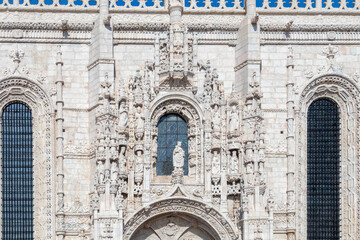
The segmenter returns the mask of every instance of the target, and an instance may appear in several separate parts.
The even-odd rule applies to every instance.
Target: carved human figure
[[[142,153],[141,151],[137,151],[136,154],[136,162],[135,173],[138,174],[142,174],[143,172],[143,166]]]
[[[239,118],[236,108],[235,104],[234,106],[233,104],[230,116],[229,129],[230,133],[231,132],[238,130],[239,124]]]
[[[214,131],[219,132],[221,129],[221,122],[219,110],[218,105],[216,105],[215,104],[213,113],[212,126]]]
[[[143,131],[144,129],[144,120],[141,114],[141,108],[139,105],[137,108],[137,111],[135,115],[136,119],[136,130],[139,131]]]
[[[213,175],[217,175],[220,174],[220,161],[218,151],[214,151],[213,154],[212,169],[212,173]]]
[[[156,163],[157,153],[158,146],[157,145],[157,137],[156,135],[153,139],[152,144],[152,155],[154,165]]]
[[[191,153],[195,152],[195,139],[194,137],[190,137],[188,141],[188,146],[190,154]]]
[[[103,162],[99,160],[97,163],[97,169],[98,179],[98,183],[100,184],[104,183],[105,177],[105,170]]]
[[[232,150],[230,161],[230,174],[237,174],[238,172],[238,164],[239,166],[238,161],[237,152],[235,149],[233,152]]]
[[[181,143],[182,142],[178,141],[176,146],[173,152],[173,162],[174,170],[177,171],[181,171],[183,170],[184,162],[184,158],[185,154],[184,151],[181,147]]]
[[[114,160],[111,164],[111,183],[114,184],[117,182],[118,178],[118,174],[119,174],[118,170],[118,166],[116,162]]]
[[[125,128],[128,126],[128,114],[126,110],[125,101],[121,101],[120,103],[119,110],[119,121],[120,127]]]
[[[120,172],[126,172],[126,163],[125,152],[126,148],[125,146],[121,146],[120,149],[119,161],[120,165],[119,163]]]

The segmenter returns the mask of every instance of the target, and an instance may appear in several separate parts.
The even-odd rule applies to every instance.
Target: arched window
[[[1,193],[2,201],[2,240],[19,239],[29,240],[33,238],[33,181],[32,130],[32,114],[30,109],[25,105],[19,102],[13,102],[5,107],[2,114],[2,189]]]
[[[307,128],[307,239],[311,240],[316,239],[333,240],[340,239],[340,154],[340,135],[339,110],[336,103],[327,99],[320,99],[313,102],[310,106],[308,111]]]
[[[186,121],[178,115],[174,114],[169,114],[162,117],[159,121],[157,126],[158,128],[158,153],[156,165],[156,175],[171,175],[173,168],[173,152],[176,145],[179,140],[181,142],[181,146],[185,153],[184,166],[184,175],[188,175],[188,148],[187,131],[188,129]]]

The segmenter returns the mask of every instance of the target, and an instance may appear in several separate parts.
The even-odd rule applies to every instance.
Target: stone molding
[[[36,83],[24,77],[12,76],[0,80],[0,89],[2,89],[0,93],[0,117],[4,107],[11,102],[16,101],[21,101],[30,107],[33,117],[33,144],[34,166],[34,239],[51,239],[53,235],[54,231],[55,216],[54,211],[54,172],[55,167],[53,154],[54,150],[54,132],[53,125],[54,127],[53,108],[49,98],[43,89]]]
[[[124,240],[129,240],[139,227],[148,220],[160,215],[168,213],[182,213],[194,216],[209,224],[222,240],[234,240],[239,238],[232,223],[228,220],[219,212],[210,206],[204,203],[198,201],[185,198],[180,198],[176,197],[158,201],[153,203],[152,203],[138,211],[127,220],[126,220],[124,228]]]
[[[359,128],[359,120],[360,104],[359,90],[353,82],[347,77],[337,74],[324,74],[313,79],[303,90],[299,98],[298,103],[299,103],[296,116],[297,128],[297,142],[296,157],[297,161],[296,172],[296,215],[296,224],[297,238],[302,239],[306,239],[306,204],[307,189],[306,184],[306,173],[307,169],[306,165],[306,143],[307,109],[314,100],[321,98],[327,98],[336,102],[340,108],[341,134],[341,154],[340,158],[341,164],[341,195],[342,199],[341,208],[341,228],[342,238],[347,239],[356,239],[356,233],[359,229],[359,200],[357,197],[359,194],[359,175],[358,177],[359,167],[356,159],[359,154],[359,146],[358,142],[360,129]]]

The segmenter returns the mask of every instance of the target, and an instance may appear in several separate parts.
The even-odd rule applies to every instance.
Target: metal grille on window
[[[339,220],[340,212],[340,166],[339,162],[340,154],[340,133],[339,112],[337,104],[330,100],[326,99],[320,99],[313,102],[310,106],[308,111],[307,138],[307,239],[312,240],[331,240],[340,239],[340,224]]]
[[[174,114],[164,115],[159,121],[158,124],[158,153],[156,165],[156,175],[171,175],[173,168],[173,152],[176,145],[178,141],[181,141],[181,146],[185,153],[184,166],[184,175],[188,175],[188,155],[187,124],[183,118],[178,115]]]
[[[28,240],[33,239],[33,167],[32,144],[32,114],[30,109],[25,105],[18,102],[14,102],[4,108],[2,116],[2,206],[2,240]]]

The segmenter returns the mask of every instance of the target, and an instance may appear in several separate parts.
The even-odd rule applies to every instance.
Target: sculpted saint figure
[[[212,170],[212,174],[214,175],[218,175],[220,172],[220,160],[218,155],[218,151],[214,151],[213,155]]]
[[[119,164],[120,162],[120,172],[126,172],[126,163],[125,152],[126,148],[125,146],[121,146],[120,149]]]
[[[176,170],[180,171],[179,170],[183,171],[184,161],[184,155],[185,155],[184,151],[181,147],[181,143],[182,142],[178,141],[173,153],[173,164],[175,172]]]
[[[218,110],[218,106],[216,105],[214,106],[213,119],[212,123],[213,127],[213,130],[216,131],[220,131],[220,127],[221,121],[220,116]]]
[[[125,106],[125,101],[121,101],[119,108],[119,115],[120,113],[119,117],[120,127],[126,128],[128,125],[128,116]]]
[[[142,174],[143,172],[143,164],[142,155],[141,151],[137,151],[136,165],[135,169],[135,173],[138,174]]]
[[[136,119],[136,131],[137,129],[139,131],[144,130],[144,121],[142,116],[141,115],[141,107],[138,107],[137,110],[136,115],[135,113]]]
[[[236,110],[236,106],[234,106],[236,105],[232,106],[231,114],[230,114],[229,131],[232,132],[238,130],[239,122],[239,118],[238,114]]]
[[[100,160],[99,159],[97,166],[98,179],[98,183],[101,184],[103,183],[105,178],[105,174],[104,172],[105,170],[103,162]]]
[[[118,178],[118,167],[116,162],[114,160],[111,164],[111,180],[112,184],[115,184],[117,182]]]
[[[238,172],[238,160],[237,153],[236,151],[232,151],[230,161],[230,173],[233,174],[237,174]]]

